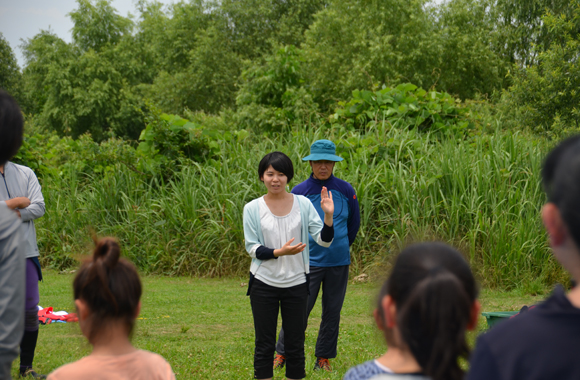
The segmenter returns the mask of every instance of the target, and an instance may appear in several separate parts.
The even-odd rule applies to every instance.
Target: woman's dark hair
[[[74,300],[79,299],[85,301],[91,313],[89,337],[90,342],[101,332],[106,329],[107,323],[114,321],[123,321],[127,329],[129,336],[132,332],[142,291],[141,281],[134,265],[127,260],[120,257],[121,249],[115,238],[105,237],[95,242],[96,246],[93,253],[93,257],[83,263],[74,280],[73,284]]]
[[[18,152],[23,140],[23,115],[15,99],[5,91],[0,90],[0,165],[4,165],[8,161]]]
[[[409,246],[401,252],[397,258],[390,277],[384,282],[379,299],[378,310],[383,321],[382,299],[387,295],[391,296],[397,308],[397,324],[404,342],[422,369],[424,374],[434,380],[461,380],[464,374],[458,362],[459,357],[468,358],[470,351],[466,341],[465,333],[471,318],[472,306],[477,297],[477,287],[469,265],[458,251],[444,243],[422,243]]]
[[[267,169],[271,166],[277,171],[285,174],[288,179],[288,183],[293,179],[294,173],[293,165],[291,159],[285,154],[281,152],[273,152],[268,154],[263,157],[259,164],[258,170],[259,178],[262,179],[264,174]]]
[[[557,206],[564,221],[568,227],[573,239],[576,244],[580,246],[580,197],[578,196],[580,193],[580,135],[576,135],[563,141],[549,153],[544,162],[542,170],[542,179],[548,202],[554,203]]]

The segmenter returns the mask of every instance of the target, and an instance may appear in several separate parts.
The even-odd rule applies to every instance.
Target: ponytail
[[[404,342],[422,369],[424,374],[434,380],[462,380],[464,375],[458,361],[460,357],[467,359],[470,353],[465,334],[471,315],[471,307],[477,296],[475,281],[468,265],[459,252],[447,245],[440,243],[424,243],[408,247],[398,257],[391,275],[383,287],[380,299],[389,294],[397,306],[397,324]]]
[[[136,316],[139,302],[142,292],[142,287],[136,268],[127,260],[120,258],[121,250],[117,240],[107,237],[96,241],[92,258],[82,264],[73,282],[73,288],[74,298],[83,300],[90,310],[91,319],[90,323],[89,342],[110,322],[122,320],[130,336]]]
[[[397,319],[403,339],[427,376],[434,380],[459,380],[463,378],[463,372],[458,363],[458,357],[468,358],[469,350],[465,338],[465,332],[470,316],[471,302],[468,296],[455,276],[448,272],[441,271],[433,275],[430,275],[419,283],[412,292],[408,300],[398,314]]]

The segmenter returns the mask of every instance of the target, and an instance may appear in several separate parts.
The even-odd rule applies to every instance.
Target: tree
[[[303,47],[305,53],[307,80],[318,102],[328,107],[332,105],[338,100],[347,99],[354,89],[370,89],[376,86],[400,82],[409,82],[428,88],[436,82],[437,76],[432,74],[438,52],[437,41],[433,39],[434,26],[426,11],[427,0],[387,0],[383,1],[361,0],[336,0],[316,15],[314,23],[306,33],[306,40]]]
[[[224,26],[229,37],[233,42],[235,51],[243,58],[255,59],[270,53],[276,45],[291,45],[300,46],[304,39],[304,33],[314,21],[314,15],[328,4],[329,0],[223,0],[216,3],[216,10],[225,21]]]
[[[188,53],[188,64],[185,69],[174,73],[162,72],[157,76],[152,86],[142,86],[147,97],[151,98],[157,106],[165,112],[183,115],[186,108],[192,111],[204,111],[210,113],[218,113],[222,107],[230,107],[234,106],[237,84],[242,64],[241,60],[232,49],[231,44],[220,31],[212,27],[207,30],[200,31],[196,37],[198,45]]]
[[[109,44],[114,45],[118,43],[124,35],[130,33],[134,23],[131,20],[121,16],[116,13],[116,9],[111,6],[111,0],[95,0],[95,4],[90,0],[77,0],[78,8],[69,14],[74,24],[72,31],[73,40],[83,52],[92,49],[98,52],[105,46]]]
[[[41,123],[60,134],[76,138],[89,131],[97,142],[113,135],[136,139],[144,125],[142,116],[143,102],[133,91],[133,87],[145,80],[147,72],[140,61],[131,41],[132,37],[127,28],[126,20],[115,14],[107,1],[99,1],[95,7],[89,1],[79,0],[79,10],[70,13],[76,23],[73,32],[75,41],[71,44],[67,44],[51,32],[43,31],[23,44],[27,65],[24,71],[26,88],[32,99],[32,103]],[[112,34],[108,36],[103,31],[108,31]]]
[[[51,67],[59,68],[70,60],[74,60],[79,54],[74,47],[66,43],[56,35],[50,31],[43,30],[32,38],[28,39],[21,45],[26,64],[23,74],[24,89],[29,106],[29,111],[34,114],[41,113],[47,98],[47,91],[50,87],[47,77]]]
[[[309,122],[316,113],[318,109],[311,94],[304,88],[303,57],[303,52],[291,44],[277,49],[271,54],[265,57],[265,62],[261,64],[256,63],[243,72],[241,85],[236,100],[238,108],[234,118],[236,124],[242,128],[249,128],[270,131],[278,131],[295,126],[300,127]]]
[[[147,58],[152,60],[152,64],[158,72],[163,71],[170,73],[182,71],[190,65],[190,53],[198,46],[198,40],[201,31],[205,30],[214,24],[216,17],[202,0],[195,0],[187,3],[181,2],[172,4],[167,12],[163,10],[163,4],[155,2],[141,4],[141,19],[137,27],[138,31],[135,37],[135,43],[139,44],[148,55]]]
[[[485,94],[490,95],[496,91],[506,87],[509,83],[506,77],[510,67],[510,62],[503,55],[493,48],[497,30],[490,0],[452,0],[432,9],[433,13],[432,17],[435,21],[435,30],[431,38],[438,41],[439,52],[436,57],[436,66],[432,69],[439,75],[436,84],[438,88],[462,98],[473,98],[478,94]]]
[[[495,24],[497,29],[495,45],[496,49],[513,63],[518,63],[524,67],[534,65],[537,61],[538,48],[544,51],[548,49],[555,36],[549,30],[542,19],[546,12],[553,14],[564,14],[570,19],[573,13],[570,0],[495,0],[491,8],[496,20]]]
[[[500,106],[503,111],[511,117],[512,122],[519,126],[529,128],[536,132],[550,136],[556,137],[580,130],[580,63],[578,59],[578,53],[580,49],[580,36],[577,29],[580,24],[580,4],[579,0],[573,0],[570,5],[571,17],[564,15],[549,12],[541,19],[548,33],[545,37],[551,42],[547,48],[543,45],[537,45],[531,52],[535,58],[536,64],[528,67],[522,67],[516,70],[513,77],[513,86],[504,92]]]
[[[0,33],[0,87],[11,94],[22,106],[22,77],[14,54],[8,42],[4,37],[2,33]]]

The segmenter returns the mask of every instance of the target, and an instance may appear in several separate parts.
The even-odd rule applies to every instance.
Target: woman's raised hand
[[[334,205],[331,191],[330,190],[329,192],[327,188],[323,186],[322,188],[321,195],[321,207],[326,216],[328,213],[328,215],[332,216],[334,212]]]
[[[295,239],[294,237],[287,242],[279,249],[275,249],[274,252],[274,256],[279,257],[279,256],[290,255],[294,255],[301,252],[305,249],[306,245],[305,243],[299,243],[295,245],[291,245],[291,244]]]

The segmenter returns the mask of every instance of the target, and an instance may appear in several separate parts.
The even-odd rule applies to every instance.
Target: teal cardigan
[[[264,245],[264,239],[261,226],[258,198],[253,200],[245,205],[243,212],[243,224],[246,250],[252,259],[250,271],[254,276],[262,262],[262,260],[256,258],[256,249],[260,246]],[[320,238],[320,233],[324,224],[313,205],[309,199],[300,195],[294,195],[299,202],[301,218],[301,242],[307,244],[302,254],[305,269],[305,273],[309,274],[309,233],[320,246],[328,247],[332,242],[323,242]],[[293,243],[298,245],[298,242]]]

